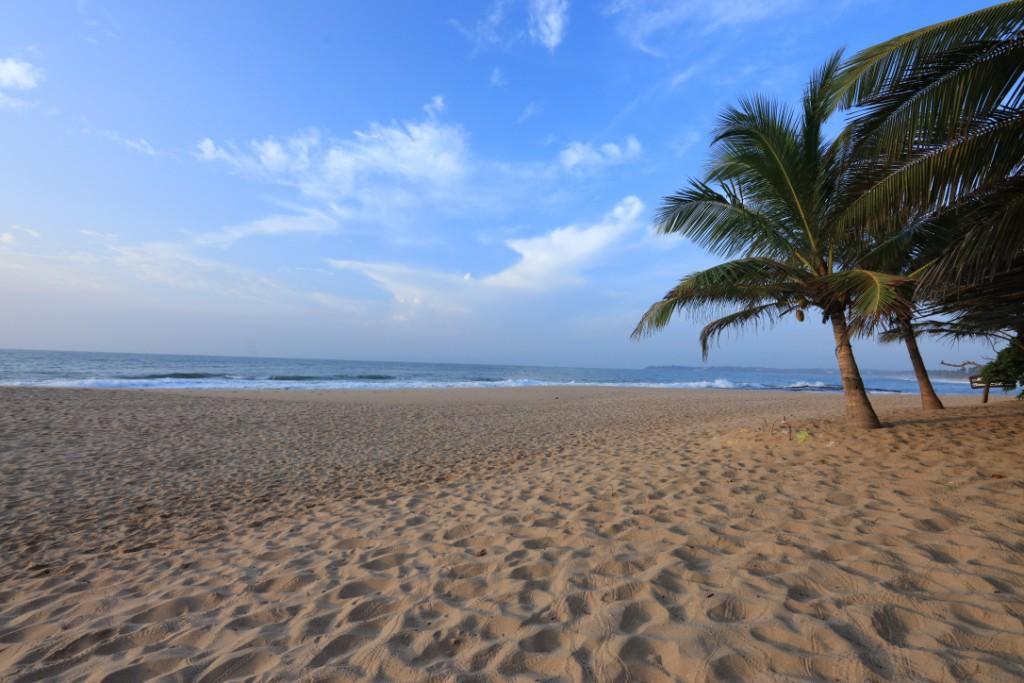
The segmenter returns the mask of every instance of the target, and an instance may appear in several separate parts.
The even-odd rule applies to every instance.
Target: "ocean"
[[[788,369],[745,367],[703,367],[663,366],[638,369],[622,369],[333,360],[11,350],[0,350],[0,386],[159,389],[177,388],[200,389],[280,389],[284,390],[461,388],[468,387],[601,386],[624,387],[744,389],[833,392],[842,390],[838,372],[832,369]],[[862,375],[869,391],[887,393],[917,393],[917,384],[911,372],[865,370]],[[965,375],[954,371],[933,371],[932,379],[939,393],[972,394]]]

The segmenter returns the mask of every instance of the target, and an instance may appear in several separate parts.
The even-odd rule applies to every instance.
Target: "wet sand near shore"
[[[949,410],[925,415],[914,396],[873,396],[887,429],[866,433],[842,424],[842,396],[816,393],[579,388],[345,392],[184,392],[0,388],[0,680],[314,680],[947,681],[1024,679],[1024,403],[1004,399],[980,407],[977,397],[946,397]]]

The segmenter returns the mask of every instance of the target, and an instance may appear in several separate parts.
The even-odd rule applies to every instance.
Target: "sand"
[[[869,433],[846,429],[836,395],[724,391],[556,389],[306,393],[194,393],[2,389],[0,404],[0,680],[133,681],[137,680],[616,681],[1007,681],[1024,679],[1024,403],[1004,400],[980,407],[977,397],[947,400],[952,408],[933,416],[919,411],[914,397],[875,396],[887,429]]]

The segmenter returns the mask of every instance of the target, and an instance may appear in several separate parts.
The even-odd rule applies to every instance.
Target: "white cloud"
[[[491,6],[487,14],[470,27],[454,20],[450,23],[461,33],[474,44],[476,49],[480,49],[486,46],[499,44],[503,41],[500,28],[504,21],[509,0],[496,0]]]
[[[434,119],[444,111],[445,107],[445,102],[443,96],[439,94],[432,97],[431,101],[423,107],[428,117]]]
[[[301,173],[309,169],[311,165],[310,155],[321,145],[320,133],[314,129],[308,129],[282,141],[272,137],[250,141],[248,153],[240,150],[232,142],[223,147],[219,146],[210,138],[205,138],[198,143],[196,153],[197,157],[205,161],[223,161],[246,173],[269,176]]]
[[[7,91],[26,91],[34,89],[44,80],[45,75],[42,69],[28,62],[11,57],[0,59],[0,107],[14,107],[25,106],[28,102],[10,95]]]
[[[106,130],[98,133],[105,138],[139,153],[152,157],[160,156],[161,152],[154,148],[149,141],[142,137],[132,138],[123,136],[115,131]]]
[[[567,27],[569,6],[568,0],[529,0],[529,32],[532,39],[553,51],[562,42]]]
[[[262,300],[281,293],[285,288],[274,280],[262,274],[230,266],[208,259],[197,257],[179,245],[168,243],[152,243],[140,245],[108,245],[115,263],[123,270],[144,281],[235,298]]]
[[[11,245],[18,241],[18,237],[16,233],[20,233],[35,238],[39,238],[41,234],[34,230],[20,226],[16,224],[12,224],[9,230],[4,232],[0,233],[0,245]]]
[[[536,293],[582,283],[585,270],[596,264],[629,234],[640,228],[644,205],[636,196],[627,196],[596,223],[582,226],[570,225],[534,237],[508,240],[504,245],[518,255],[518,260],[503,270],[482,278],[475,278],[468,273],[447,273],[417,268],[401,264],[332,259],[327,262],[334,268],[360,273],[390,294],[399,309],[395,314],[398,319],[408,319],[423,311],[450,313],[467,313],[477,308],[490,306],[495,297],[506,297],[511,290],[527,293]]]
[[[690,66],[682,71],[678,72],[671,77],[669,84],[671,89],[675,89],[692,78],[697,72],[696,66]]]
[[[11,231],[16,232],[20,232],[35,238],[41,237],[41,234],[37,231],[33,229],[29,228],[16,224],[12,224],[10,227]]]
[[[355,303],[339,298],[329,299],[327,294],[302,291],[263,273],[198,256],[182,245],[170,243],[148,243],[133,245],[117,243],[104,233],[94,233],[97,238],[89,250],[69,251],[46,255],[13,248],[0,250],[0,286],[15,291],[29,291],[63,297],[94,293],[100,298],[89,302],[131,299],[162,304],[173,302],[193,312],[204,307],[241,312],[236,306],[244,304],[255,315],[261,315],[269,310],[294,311],[297,306],[315,310],[327,306],[336,308]]]
[[[118,238],[116,234],[108,232],[103,232],[86,229],[81,229],[77,232],[91,240],[103,242],[116,242]]]
[[[579,282],[581,270],[593,262],[624,236],[639,227],[644,205],[636,196],[627,196],[597,223],[583,227],[572,225],[554,230],[544,235],[530,238],[509,240],[505,244],[520,255],[520,260],[508,268],[486,279],[488,284],[520,289],[543,290],[555,286]]]
[[[259,235],[279,235],[300,233],[321,234],[333,232],[338,224],[334,217],[324,212],[312,209],[305,209],[301,213],[291,214],[275,214],[243,224],[226,227],[219,231],[202,235],[196,239],[196,243],[201,245],[228,246],[244,238]]]
[[[44,78],[44,72],[38,67],[30,63],[14,58],[0,59],[0,89],[29,90],[36,88]]]
[[[606,14],[618,16],[618,29],[635,47],[656,56],[661,53],[649,45],[649,39],[656,34],[681,25],[690,27],[697,33],[707,33],[726,26],[735,26],[769,19],[790,13],[805,5],[807,0],[617,0],[606,7]]]
[[[438,190],[450,186],[465,175],[469,163],[466,136],[460,127],[427,121],[420,123],[408,123],[396,126],[372,125],[366,132],[357,132],[352,140],[336,143],[325,152],[321,167],[322,175],[305,186],[307,193],[334,198],[345,198],[365,188],[367,179],[380,176],[431,187]]]
[[[531,101],[526,106],[517,118],[516,123],[521,124],[538,114],[541,110],[541,106],[536,103]]]
[[[317,130],[308,130],[283,141],[272,137],[250,142],[246,151],[231,143],[222,146],[207,137],[197,145],[197,156],[204,161],[223,161],[242,172],[299,188],[304,195],[330,201],[352,201],[358,204],[383,179],[440,189],[455,182],[465,174],[469,163],[466,135],[460,127],[442,123],[431,117],[424,121],[385,125],[374,123],[365,131],[355,131],[350,139],[324,141]],[[426,106],[429,112],[440,112],[444,100],[438,97]]]
[[[559,153],[559,160],[563,168],[570,171],[591,169],[625,162],[636,158],[641,154],[642,148],[638,140],[633,136],[628,136],[622,145],[610,142],[595,146],[588,143],[572,142]]]
[[[343,228],[349,233],[371,234],[377,239],[406,245],[430,243],[437,239],[432,229],[442,221],[459,216],[494,217],[510,210],[526,197],[553,196],[550,186],[569,174],[578,175],[636,158],[641,152],[640,143],[631,135],[620,143],[609,142],[597,146],[576,142],[552,159],[538,162],[483,160],[471,153],[469,134],[460,126],[440,119],[445,103],[440,95],[426,105],[426,116],[418,121],[375,123],[344,138],[331,137],[311,128],[287,138],[269,137],[238,144],[205,138],[198,142],[194,156],[204,161],[225,164],[241,174],[290,189],[301,197],[292,201],[291,215],[277,214],[203,235],[199,239],[199,244],[226,246],[249,236],[300,233],[325,233]],[[520,122],[536,114],[541,108],[533,102],[523,111]]]
[[[460,192],[460,187],[474,170],[466,134],[460,126],[444,123],[438,119],[445,106],[443,96],[435,96],[424,108],[428,117],[422,121],[385,124],[375,123],[345,139],[326,138],[313,128],[288,138],[269,137],[240,146],[230,142],[219,144],[208,138],[201,140],[196,147],[196,157],[205,161],[226,163],[241,173],[295,189],[305,198],[322,204],[319,217],[288,218],[289,230],[275,230],[282,222],[282,216],[271,216],[263,225],[226,229],[223,234],[235,235],[234,239],[253,234],[271,234],[268,225],[276,226],[273,233],[326,231],[329,223],[339,217],[364,225],[384,225],[392,237],[397,237],[411,221],[417,207],[431,206],[452,211],[465,204],[468,193]]]
[[[411,313],[424,309],[449,313],[466,313],[469,309],[468,301],[476,295],[473,278],[406,266],[402,264],[371,262],[352,260],[329,259],[328,264],[337,269],[356,272],[371,280],[382,289],[389,293],[402,310],[397,316],[404,320]]]
[[[494,67],[491,72],[489,79],[490,85],[493,87],[500,87],[506,85],[507,82],[502,71],[499,67]]]
[[[321,292],[316,291],[309,294],[309,298],[313,301],[322,306],[339,310],[349,314],[358,314],[364,312],[364,307],[358,303],[343,298],[329,293]]]

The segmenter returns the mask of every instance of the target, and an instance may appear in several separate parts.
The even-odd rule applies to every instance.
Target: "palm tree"
[[[892,307],[880,316],[876,314],[854,318],[852,324],[864,336],[872,334],[881,326],[888,327],[881,334],[882,342],[901,341],[907,350],[918,385],[923,410],[938,410],[944,407],[932,384],[917,342],[917,334],[913,321],[920,305],[926,303],[920,298],[923,294],[916,286],[916,280],[932,261],[937,250],[941,250],[940,225],[926,217],[912,223],[899,233],[880,243],[861,257],[860,262],[861,267],[898,276],[906,281],[900,287],[901,305]]]
[[[664,327],[676,313],[685,310],[697,315],[726,313],[704,326],[699,339],[706,359],[710,343],[729,328],[769,323],[793,311],[803,321],[806,308],[815,307],[832,326],[848,416],[859,426],[873,429],[881,426],[868,397],[852,350],[849,314],[859,319],[875,318],[907,305],[899,292],[907,278],[856,267],[865,250],[862,238],[841,226],[842,214],[851,203],[850,146],[848,138],[826,141],[821,129],[840,101],[837,83],[841,54],[837,53],[813,75],[804,93],[801,116],[762,96],[749,99],[721,114],[712,145],[713,154],[706,180],[691,180],[688,186],[664,200],[658,218],[658,231],[683,235],[730,261],[686,276],[645,314],[633,332],[634,339]]]
[[[844,106],[854,107],[854,117],[844,134],[861,149],[861,157],[872,154],[889,166],[870,187],[866,187],[844,216],[847,227],[879,231],[877,220],[907,215],[958,213],[958,232],[919,280],[920,288],[942,288],[944,295],[961,285],[972,286],[1007,271],[1024,251],[1024,232],[1018,228],[1024,221],[1024,0],[1012,0],[913,31],[858,52],[843,68],[839,78]]]
[[[904,344],[908,352],[919,388],[919,391],[923,410],[939,410],[944,409],[944,405],[938,396],[932,384],[917,343],[916,333],[912,324],[912,317],[908,315],[899,315],[896,320],[899,338]]]
[[[1020,257],[1016,267],[976,285],[962,287],[947,298],[940,297],[929,301],[921,312],[925,319],[914,324],[915,332],[931,334],[953,340],[972,338],[985,338],[993,342],[997,340],[1014,345],[1024,352],[1024,257]]]
[[[1013,329],[1019,328],[1024,301],[1024,232],[1019,228],[1024,222],[1024,1],[1013,0],[912,31],[859,52],[845,64],[839,77],[844,105],[854,108],[854,117],[843,134],[857,150],[860,160],[871,159],[862,167],[861,192],[843,216],[847,226],[886,240],[899,220],[914,216],[927,216],[921,224],[941,228],[913,241],[926,248],[914,263],[916,285],[907,298],[925,301],[924,314],[942,316],[914,326],[904,317],[892,332],[910,342],[917,330],[949,337],[982,336],[1013,338]],[[910,253],[899,249],[897,259]]]
[[[913,279],[908,279],[908,284],[903,287],[903,295],[909,304],[907,307],[889,314],[885,318],[888,328],[880,332],[880,340],[884,342],[902,342],[908,353],[918,386],[922,409],[927,410],[942,410],[944,406],[931,381],[918,344],[919,329],[914,323],[916,307],[913,301],[914,291]],[[875,326],[869,326],[868,331],[873,332]]]

